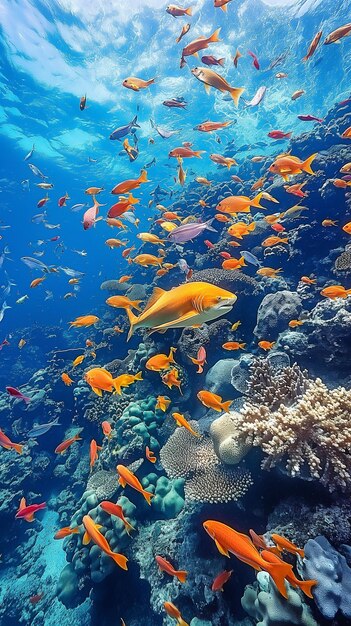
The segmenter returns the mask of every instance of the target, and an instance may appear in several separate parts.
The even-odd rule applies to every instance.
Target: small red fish
[[[146,456],[147,460],[151,462],[152,463],[156,463],[157,459],[154,453],[154,451],[153,453],[147,445],[146,448]]]
[[[296,117],[302,121],[315,121],[321,123],[325,120],[323,118],[319,118],[312,115],[299,115]]]
[[[222,252],[218,253],[221,254],[219,255],[225,259],[230,259],[231,257],[230,253],[226,252]]]
[[[210,249],[213,249],[215,247],[213,243],[208,240],[204,240],[205,245]]]
[[[278,140],[283,139],[290,139],[292,133],[291,132],[285,133],[283,131],[275,130],[273,131],[271,131],[268,133],[268,137]]]
[[[42,599],[44,595],[43,593],[39,593],[34,595],[29,598],[29,602],[34,605],[38,603]]]
[[[191,357],[189,357],[192,362],[198,366],[198,369],[196,373],[200,373],[199,374],[203,372],[203,367],[206,362],[206,352],[205,348],[202,346],[198,349],[197,358]]]
[[[54,242],[59,240],[60,238],[60,236],[56,235],[58,236],[55,236],[51,238],[50,239],[51,242]]]
[[[22,400],[27,404],[29,404],[31,400],[32,399],[28,397],[23,395],[19,390],[13,387],[7,385],[6,390],[11,397]]]
[[[230,578],[232,574],[233,570],[229,570],[231,571],[224,571],[217,575],[217,576],[214,580],[211,588],[213,592],[223,591],[223,586]]]
[[[258,71],[260,68],[259,62],[257,57],[253,52],[249,51],[248,50],[248,54],[253,58],[253,65]]]
[[[66,206],[66,200],[70,199],[67,193],[66,194],[58,199],[58,206],[61,207]]]
[[[22,498],[20,502],[19,508],[15,516],[16,519],[24,519],[28,522],[34,521],[34,516],[38,511],[46,508],[46,502],[40,503],[41,504],[26,505],[25,498]]]
[[[282,224],[278,223],[275,223],[271,225],[271,228],[276,232],[282,232],[286,230],[284,226]]]

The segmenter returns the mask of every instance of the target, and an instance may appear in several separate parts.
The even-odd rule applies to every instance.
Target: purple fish
[[[257,105],[260,104],[264,97],[267,89],[264,85],[257,90],[257,91],[253,98],[249,101],[245,101],[245,104],[252,107]]]
[[[189,241],[200,235],[203,231],[208,230],[212,231],[217,232],[211,225],[214,218],[213,218],[205,222],[196,222],[183,225],[177,227],[170,232],[168,236],[168,239],[176,243],[184,243]]]
[[[27,405],[31,400],[32,399],[28,397],[23,395],[19,390],[13,387],[7,385],[6,390],[11,397],[15,397],[16,399],[23,400]]]
[[[207,56],[202,56],[201,59],[202,63],[203,63],[209,66],[213,65],[215,66],[219,66],[217,65],[223,66],[225,61],[225,58],[216,59],[214,56],[209,55]]]
[[[316,117],[312,115],[298,115],[298,119],[299,119],[303,121],[315,121],[321,123],[325,120],[324,119]]]

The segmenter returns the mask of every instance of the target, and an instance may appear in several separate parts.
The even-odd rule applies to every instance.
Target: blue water
[[[2,529],[0,575],[3,588],[1,623],[7,626],[23,623],[38,626],[65,623],[115,625],[124,616],[126,626],[156,626],[177,623],[162,610],[163,599],[149,601],[148,573],[139,576],[140,555],[132,567],[129,601],[108,600],[126,582],[120,573],[105,578],[104,588],[93,580],[91,597],[68,607],[57,599],[56,586],[65,561],[56,544],[42,555],[44,579],[36,566],[33,585],[29,575],[53,525],[58,529],[69,524],[89,477],[89,443],[93,437],[101,443],[101,427],[83,418],[85,407],[97,401],[97,395],[74,400],[73,389],[82,383],[84,368],[70,369],[75,352],[53,370],[49,370],[55,351],[80,347],[88,337],[96,344],[107,342],[95,359],[83,365],[100,368],[116,359],[123,359],[146,338],[138,333],[128,345],[125,332],[111,341],[102,331],[118,322],[126,332],[128,325],[122,308],[116,323],[104,301],[111,293],[99,289],[102,282],[128,274],[151,293],[151,284],[170,289],[185,281],[179,271],[157,279],[155,266],[145,270],[126,261],[121,254],[123,248],[110,250],[104,243],[109,237],[118,237],[141,252],[156,254],[158,247],[140,242],[136,234],[151,231],[162,237],[167,236],[154,221],[160,217],[157,202],[184,217],[191,215],[203,221],[213,217],[220,194],[228,195],[232,174],[244,178],[244,185],[231,193],[254,196],[251,186],[260,176],[270,176],[266,169],[279,153],[290,151],[303,159],[317,151],[321,160],[337,144],[342,152],[321,176],[320,189],[327,183],[330,212],[318,216],[318,198],[303,200],[312,212],[295,225],[312,224],[295,267],[293,241],[290,248],[291,260],[266,258],[263,265],[284,268],[284,279],[293,291],[301,273],[332,283],[349,287],[350,275],[335,276],[325,260],[331,250],[342,252],[350,238],[340,227],[350,220],[347,190],[335,188],[329,178],[340,178],[339,166],[351,160],[350,146],[337,129],[351,126],[350,106],[341,111],[334,105],[350,98],[351,37],[342,38],[340,44],[322,45],[327,34],[351,20],[351,12],[348,0],[232,0],[226,12],[214,7],[212,0],[192,0],[193,16],[172,18],[162,0],[99,1],[67,0],[0,0],[0,122],[1,148],[0,171],[0,251],[8,251],[0,271],[0,302],[9,306],[0,325],[0,340],[10,341],[1,350],[1,427],[13,440],[26,442],[25,434],[33,424],[55,418],[52,406],[63,400],[62,428],[43,437],[30,451],[32,460],[43,451],[48,459],[47,471],[19,466],[28,476],[24,485],[10,478],[16,471],[16,453],[0,448],[0,517]],[[171,585],[166,591],[184,611],[187,621],[197,614],[205,621],[191,622],[191,626],[252,623],[239,606],[244,586],[255,579],[241,565],[231,595],[213,603],[201,600],[189,587],[181,594]],[[190,70],[201,65],[201,58],[187,57],[186,67],[180,68],[181,48],[198,37],[210,35],[220,27],[220,41],[198,54],[225,58],[224,67],[211,67],[233,86],[246,88],[238,106],[214,88],[209,95]],[[118,199],[109,192],[120,181],[137,178],[146,165],[149,182],[131,192],[141,201],[134,206],[139,228],[128,222],[125,232],[110,228],[105,221],[108,208]],[[208,232],[181,248],[172,248],[169,259],[173,264],[183,257],[192,269],[220,268],[223,260],[218,254],[200,260],[207,251],[203,239],[209,239],[237,256],[225,243],[226,224],[215,221],[216,234]],[[5,386],[21,387],[40,369],[45,369],[41,383],[53,405],[43,403],[28,417],[21,404],[10,405]],[[57,463],[52,449],[75,431],[71,428],[84,427],[81,466],[77,453],[62,479],[53,471]],[[232,324],[240,317],[242,336],[252,354],[258,354],[257,340],[252,333],[262,293],[238,308],[227,317]],[[30,527],[38,536],[35,542],[14,517],[21,496],[37,502],[47,499],[49,511]],[[318,356],[301,355],[300,366],[311,366],[314,375],[329,374],[333,386],[351,379],[346,358],[338,372],[330,370],[321,345]],[[131,145],[137,137],[138,157],[131,163],[120,141],[110,141],[111,132],[136,117],[140,128],[127,135]],[[286,210],[300,200],[283,192],[279,176],[265,181],[265,190],[279,196],[280,204],[264,203],[269,213]],[[101,220],[88,230],[83,229],[83,213],[93,202],[84,190],[93,186],[105,188],[99,196]],[[168,156],[170,151],[188,141],[203,157],[184,159],[185,187],[177,181],[177,160]],[[181,408],[189,420],[198,409],[193,367],[185,372],[189,400]],[[43,275],[41,270],[30,269],[20,258],[27,256],[36,258],[57,271],[46,274],[44,283],[31,289],[30,281]],[[198,512],[199,523],[211,516],[236,525],[229,509],[208,505]],[[101,320],[96,328],[68,332],[69,322],[84,314],[96,314]],[[130,389],[127,401],[169,392],[162,383],[153,378],[139,397],[136,386]],[[200,175],[219,185],[216,198],[203,208],[197,203],[209,190],[194,181]],[[156,81],[138,93],[121,86],[128,75]],[[166,352],[181,335],[156,335],[153,352]],[[234,123],[214,133],[201,133],[194,128],[205,120]],[[235,158],[239,165],[220,168],[208,158],[212,152]],[[242,532],[248,532],[254,501],[237,513]],[[237,358],[239,353],[224,353],[219,343],[208,356],[209,366],[224,358]],[[43,180],[32,173],[27,163],[33,163],[55,187],[47,192],[35,185]],[[323,31],[321,42],[309,62],[301,62],[316,32]],[[299,487],[278,483],[276,505],[283,494],[298,497]],[[69,285],[62,266],[84,273],[78,286]],[[292,141],[274,141],[267,136],[273,129],[292,134]],[[246,106],[260,87],[266,87],[265,97],[257,107]],[[157,125],[178,133],[164,140],[149,123],[151,118]],[[161,103],[172,98],[185,98],[186,108],[168,108]],[[76,384],[71,388],[62,387],[59,374],[69,370]],[[338,231],[321,228],[321,220],[337,216]],[[28,606],[29,597],[43,590],[45,602]],[[298,120],[298,114],[327,119],[327,124]],[[60,498],[71,502],[70,512],[58,512]],[[187,22],[192,26],[180,43],[174,42]],[[309,604],[316,620],[327,624],[311,600]],[[8,589],[19,579],[17,603]],[[264,517],[266,522],[273,506],[268,494]],[[243,55],[235,69],[232,58],[238,48]],[[165,192],[156,202],[152,193],[158,185]],[[260,70],[255,69],[249,50],[257,54]],[[58,199],[68,192],[67,206],[58,207]],[[42,209],[36,205],[48,193],[50,200]],[[44,222],[33,223],[33,216],[45,212]],[[149,524],[156,524],[158,517],[144,512]],[[79,212],[70,211],[76,203],[88,203]],[[259,280],[252,265],[243,272]],[[145,367],[141,355],[132,373]],[[328,502],[329,494],[323,492],[315,502]],[[1,294],[10,279],[14,284],[7,295]],[[253,163],[253,157],[269,157],[271,161]],[[242,249],[251,250],[250,237],[244,239]],[[340,612],[334,624],[348,624]],[[290,99],[296,90],[305,91],[299,99]],[[80,99],[86,95],[86,109],[80,110]],[[28,342],[20,351],[17,346],[21,337]],[[98,469],[112,469],[106,460]],[[35,145],[31,159],[23,159]],[[11,457],[11,471],[3,469]],[[76,483],[68,476],[76,471]],[[29,295],[21,305],[17,299]],[[343,345],[350,345],[349,334]]]

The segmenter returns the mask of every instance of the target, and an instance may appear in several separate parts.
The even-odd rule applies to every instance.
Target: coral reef
[[[265,295],[257,311],[257,321],[254,333],[259,339],[270,340],[275,339],[281,331],[285,330],[290,320],[294,319],[298,319],[302,309],[301,299],[297,293],[286,290],[282,290],[272,294]]]
[[[307,370],[302,371],[296,363],[291,366],[283,367],[278,370],[269,358],[265,359],[254,359],[250,367],[246,391],[248,403],[267,406],[272,412],[282,404],[288,406],[292,405],[296,400],[304,394],[307,388],[309,380]]]

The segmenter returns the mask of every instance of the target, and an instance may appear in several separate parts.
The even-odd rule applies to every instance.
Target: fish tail
[[[262,209],[266,208],[261,206],[260,201],[262,197],[262,192],[260,192],[251,202],[251,206],[253,206],[257,208],[264,208]]]
[[[141,311],[142,310],[140,306],[139,305],[141,301],[142,303],[142,300],[134,300],[136,301],[131,301],[131,305],[136,309],[139,311]]]
[[[138,319],[136,315],[132,312],[130,308],[127,308],[126,310],[130,324],[130,327],[127,338],[127,342],[131,338],[134,332],[134,327]]]
[[[141,125],[137,124],[137,114],[132,121],[131,124],[131,126],[140,128],[140,126]]]
[[[202,151],[203,152],[202,150],[197,150],[199,151],[194,151],[195,156],[198,158],[202,158],[201,155]]]
[[[130,531],[134,531],[135,529],[126,519],[124,523],[125,524],[125,528],[128,535],[130,535]]]
[[[218,63],[219,65],[224,66],[225,60],[225,58],[220,58],[219,60],[218,58]]]
[[[159,266],[162,266],[163,260],[164,262],[164,257],[162,256],[157,258],[157,262]]]
[[[142,376],[142,372],[138,372],[135,376],[135,378],[134,376],[135,380],[143,380]]]
[[[147,170],[143,169],[145,170],[142,170],[138,180],[141,184],[142,183],[148,182],[147,174]]]
[[[24,396],[23,399],[26,405],[27,405],[31,402],[31,398]]]
[[[222,406],[223,411],[228,412],[231,405],[233,401],[232,400],[228,400],[230,401],[223,402],[221,406]]]
[[[23,452],[23,445],[19,444],[14,444],[13,449],[14,447],[14,449],[18,454],[22,454]]]
[[[149,492],[145,490],[142,490],[142,494],[146,500],[149,506],[151,506],[151,500],[154,496],[155,494]]]
[[[205,221],[206,229],[214,232],[218,232],[215,228],[214,229],[211,225],[215,218],[211,218],[211,219],[206,222]]]
[[[184,618],[180,617],[179,616],[176,626],[189,626],[189,624],[182,619]]]
[[[351,295],[351,289],[347,289],[346,292],[347,295]],[[315,283],[317,281],[314,280],[313,282]]]
[[[305,171],[305,172],[310,174],[314,174],[314,172],[311,167],[311,165],[313,161],[318,154],[319,153],[315,153],[313,154],[301,164],[301,170]]]
[[[264,568],[267,572],[272,578],[276,586],[283,597],[287,599],[288,595],[287,590],[285,584],[285,578],[291,574],[292,566],[288,564],[283,562],[279,563],[273,563],[265,561]],[[261,555],[264,560],[264,550]]]
[[[180,570],[175,573],[176,576],[181,583],[185,583],[188,575],[188,572],[184,570]]]
[[[123,569],[126,570],[128,569],[127,565],[128,559],[124,555],[117,553],[115,553],[111,551],[111,553],[109,554],[116,564]]]
[[[192,8],[190,7],[185,10],[185,14],[189,16],[192,16]]]
[[[318,581],[316,580],[309,580],[305,581],[299,581],[296,583],[299,588],[306,595],[310,598],[313,599],[313,597],[311,589],[316,585]]]
[[[244,88],[231,88],[229,91],[230,94],[234,102],[236,107],[238,106],[239,100],[242,94],[245,90]]]
[[[209,42],[213,43],[214,42],[219,42],[219,35],[221,28],[217,28],[219,29],[216,29],[209,39]]]
[[[147,81],[147,85],[150,85],[155,83],[156,77],[153,78]]]
[[[136,204],[140,202],[140,199],[133,197],[134,196],[130,193],[128,196],[128,202],[131,204]]]

